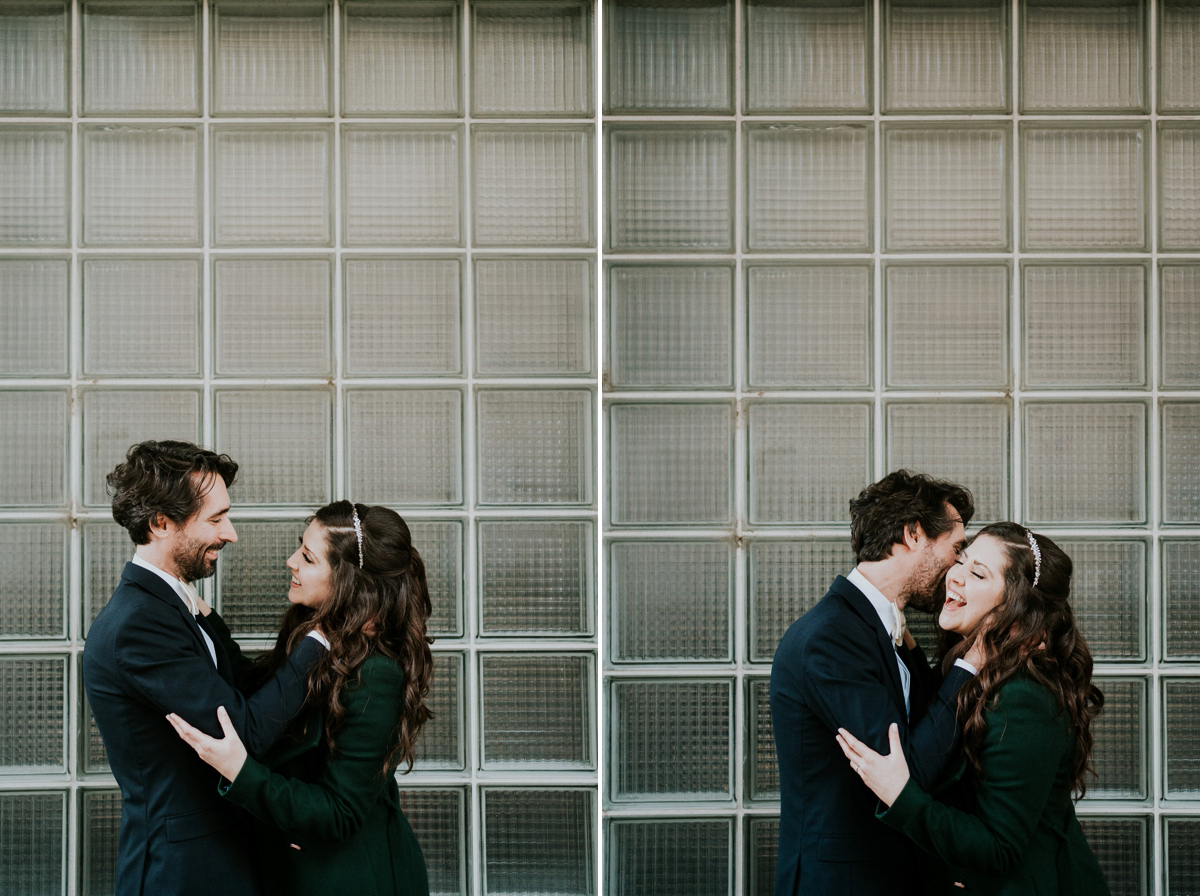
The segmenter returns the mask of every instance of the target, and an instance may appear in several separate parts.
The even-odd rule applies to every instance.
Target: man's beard
[[[945,570],[923,565],[915,573],[908,583],[905,609],[912,608],[928,614],[939,612],[945,601]]]
[[[207,560],[206,553],[210,550],[221,550],[224,544],[205,544],[195,540],[190,540],[177,548],[172,557],[179,572],[179,577],[186,582],[193,582],[210,577],[215,573],[216,562]]]

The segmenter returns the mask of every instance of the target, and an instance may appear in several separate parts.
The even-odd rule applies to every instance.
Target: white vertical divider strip
[[[201,444],[217,450],[214,378],[215,366],[215,278],[213,269],[215,262],[213,249],[215,221],[212,207],[215,193],[216,164],[212,131],[212,84],[215,76],[211,56],[213,42],[211,36],[213,0],[200,0],[201,32],[200,76],[203,155],[201,161],[202,256],[201,273],[201,375],[202,379],[201,422]],[[219,612],[223,609],[215,588],[215,579],[211,578],[202,583],[202,592]]]
[[[1011,182],[1009,202],[1012,219],[1010,223],[1011,245],[1009,284],[1009,342],[1011,405],[1009,412],[1012,425],[1009,448],[1009,512],[1012,520],[1022,520],[1024,512],[1023,489],[1023,421],[1021,389],[1022,373],[1022,359],[1020,347],[1023,339],[1022,320],[1022,282],[1021,263],[1023,234],[1021,225],[1022,211],[1021,193],[1023,180],[1020,126],[1020,0],[1011,0],[1009,70],[1011,90],[1010,101],[1011,155],[1010,162]]]
[[[325,89],[332,91],[331,99],[333,116],[332,163],[333,242],[334,246],[331,291],[331,350],[333,394],[332,469],[331,497],[336,500],[347,498],[357,500],[357,496],[350,494],[345,473],[348,449],[345,415],[345,394],[342,329],[343,315],[342,275],[343,267],[343,210],[342,195],[344,174],[342,164],[341,53],[341,27],[344,6],[342,0],[334,0],[330,7],[331,73]]]
[[[885,385],[885,315],[883,262],[885,233],[884,226],[884,137],[882,125],[882,93],[883,89],[882,34],[883,0],[872,0],[872,51],[871,55],[872,95],[873,166],[871,177],[873,197],[873,286],[871,327],[873,340],[872,429],[874,469],[870,478],[874,481],[886,473],[885,411],[883,400]]]
[[[606,309],[606,278],[604,249],[606,146],[603,124],[605,66],[603,49],[605,36],[604,0],[592,0],[594,28],[592,34],[593,91],[594,227],[595,292],[594,297],[594,383],[596,398],[594,405],[595,435],[595,468],[593,472],[595,487],[595,598],[596,673],[593,697],[596,722],[596,787],[593,811],[595,828],[594,883],[597,896],[604,894],[605,876],[605,831],[603,821],[603,803],[608,770],[607,741],[607,717],[604,698],[609,610],[607,596],[607,562],[604,533],[607,508],[605,483],[607,458],[604,401]]]

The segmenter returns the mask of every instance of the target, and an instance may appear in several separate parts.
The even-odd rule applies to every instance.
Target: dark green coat
[[[261,866],[267,893],[294,896],[428,896],[426,869],[420,847],[400,807],[394,769],[384,774],[383,761],[402,716],[405,676],[398,663],[376,654],[363,663],[360,685],[344,690],[345,721],[336,736],[336,750],[330,758],[324,742],[320,715],[312,718],[300,739],[286,739],[258,762],[249,757],[234,781],[222,784],[222,795],[255,815]]]
[[[953,882],[963,882],[966,892],[1014,896],[1108,896],[1109,888],[1074,813],[1070,765],[1075,744],[1074,734],[1050,692],[1028,679],[1015,679],[1003,685],[993,706],[985,713],[986,735],[979,755],[982,771],[978,776],[965,775],[965,758],[934,799],[910,780],[893,805],[877,814],[885,823],[901,831],[932,854],[933,892],[964,894]]]

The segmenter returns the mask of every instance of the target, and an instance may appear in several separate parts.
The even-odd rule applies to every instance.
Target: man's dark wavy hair
[[[106,476],[107,491],[112,500],[113,519],[128,531],[133,542],[139,546],[150,542],[150,525],[160,512],[176,524],[183,524],[197,512],[207,491],[201,489],[201,483],[209,479],[209,474],[219,475],[227,487],[233,484],[239,465],[226,454],[219,454],[188,442],[167,440],[147,441],[133,445],[128,451],[125,460]]]
[[[952,528],[954,521],[945,509],[947,504],[957,510],[965,527],[970,522],[975,510],[971,492],[963,486],[900,468],[862,490],[858,496],[850,501],[851,525],[851,542],[858,562],[875,562],[890,556],[894,545],[903,542],[906,531],[913,530],[918,522],[927,536],[935,539]]]

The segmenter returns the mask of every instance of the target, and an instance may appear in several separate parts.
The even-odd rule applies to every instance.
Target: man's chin
[[[940,612],[945,600],[943,592],[915,594],[909,597],[904,609],[915,609],[926,614],[932,614]]]

